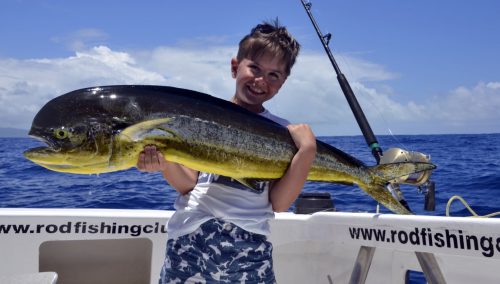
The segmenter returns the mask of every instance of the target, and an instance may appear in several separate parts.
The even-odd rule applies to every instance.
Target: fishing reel
[[[406,202],[400,189],[400,184],[405,184],[417,186],[419,191],[425,195],[424,209],[427,211],[435,211],[435,182],[430,180],[432,170],[428,170],[421,172],[415,173],[397,178],[389,182],[387,186],[388,189],[395,198],[404,206],[411,211],[407,202]],[[380,164],[396,163],[401,162],[431,162],[430,155],[426,155],[420,152],[408,151],[398,148],[391,148],[384,152],[384,153],[380,160]]]

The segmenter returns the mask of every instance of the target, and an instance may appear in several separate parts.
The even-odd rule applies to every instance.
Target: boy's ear
[[[231,72],[232,78],[236,78],[238,66],[238,62],[236,58],[232,58],[231,61]]]

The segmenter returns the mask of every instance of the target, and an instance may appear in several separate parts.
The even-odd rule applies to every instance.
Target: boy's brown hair
[[[237,60],[240,61],[246,58],[252,60],[267,53],[280,58],[285,64],[286,75],[290,74],[291,69],[294,64],[300,49],[300,45],[287,30],[285,26],[281,26],[277,18],[271,22],[265,21],[261,24],[259,24],[252,29],[251,32],[242,39],[239,44],[239,48],[237,56]]]

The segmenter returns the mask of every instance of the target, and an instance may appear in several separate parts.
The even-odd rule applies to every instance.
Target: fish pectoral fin
[[[163,118],[159,119],[156,119],[144,121],[130,126],[124,129],[119,135],[120,140],[125,138],[130,141],[135,141],[144,140],[148,138],[156,137],[160,136],[167,137],[177,137],[176,133],[167,127],[166,124],[173,118]]]
[[[246,178],[242,178],[240,179],[235,179],[235,180],[249,188],[255,191],[260,192],[264,191],[267,187],[268,190],[271,180],[252,179]]]

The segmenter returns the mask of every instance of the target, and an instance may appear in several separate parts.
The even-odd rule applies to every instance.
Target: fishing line
[[[446,208],[446,216],[451,218],[449,210],[453,201],[458,199],[458,200],[462,202],[462,203],[468,210],[471,214],[471,215],[473,215],[468,217],[477,218],[488,218],[500,215],[500,211],[492,213],[482,216],[478,215],[469,205],[461,196],[455,195],[448,200]]]
[[[390,128],[389,125],[388,121],[381,110],[380,109],[374,102],[374,100],[362,92],[360,94],[358,91],[358,97],[362,98],[371,105],[371,108],[375,110],[376,115],[380,118],[385,126],[390,137],[394,140],[396,145],[401,148],[406,149],[410,149],[410,151],[412,151],[411,147],[407,147],[402,141],[397,138]],[[353,75],[351,65],[350,65],[348,60],[341,54],[340,53],[337,57],[341,58],[340,59],[339,61],[343,63],[343,69],[347,69],[347,73],[349,74],[351,78],[356,76]]]
[[[377,116],[381,119],[387,130],[387,132],[391,138],[399,148],[405,149],[409,149],[409,151],[414,151],[412,148],[405,144],[399,139],[395,136],[398,134],[394,134],[389,126],[388,119],[384,116],[384,112],[380,110],[380,109],[369,96],[367,96],[362,93],[361,92],[361,97],[364,97],[365,99],[371,106],[375,111]]]
[[[390,137],[392,138],[399,147],[404,149],[408,149],[412,150],[409,148],[397,138],[388,125],[390,125],[387,120],[383,113],[380,109],[374,102],[374,100],[370,98],[371,97],[366,95],[362,92],[360,93],[358,92],[357,96],[362,98],[371,105],[372,109],[374,109],[376,113],[377,116],[382,120],[386,127]],[[355,77],[353,74],[351,66],[346,58],[343,54],[338,54],[337,56],[340,60],[338,61],[342,62],[343,70],[347,69],[347,73],[351,78]],[[359,83],[359,81],[356,82]]]
[[[406,149],[410,149],[413,148],[405,144],[400,140],[397,138],[395,134],[393,134],[392,130],[389,128],[387,128],[388,132],[389,132],[390,136],[399,146],[399,148]],[[413,151],[415,150],[411,150],[409,151]]]

